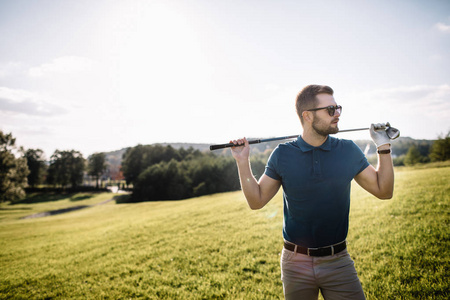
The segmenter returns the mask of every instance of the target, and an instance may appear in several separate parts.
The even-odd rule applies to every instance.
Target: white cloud
[[[423,114],[438,117],[450,116],[450,85],[446,84],[435,86],[428,85],[404,86],[394,88],[374,90],[366,94],[367,98],[372,102],[384,105],[388,108],[390,106],[400,110],[404,110],[414,112],[420,111]]]
[[[42,77],[52,75],[76,73],[89,70],[93,67],[93,61],[87,58],[74,56],[66,56],[54,59],[49,63],[45,63],[37,67],[33,67],[28,70],[28,75],[32,77]]]
[[[16,113],[34,116],[49,116],[61,114],[66,112],[66,110],[60,106],[52,103],[52,101],[36,93],[31,92],[23,90],[13,89],[5,87],[0,87],[0,113]]]
[[[435,138],[443,132],[450,130],[448,118],[450,115],[450,84],[443,84],[441,85],[426,85],[404,86],[386,89],[379,89],[358,93],[357,98],[353,94],[352,99],[357,102],[358,107],[353,106],[353,108],[343,112],[348,112],[357,123],[365,123],[384,122],[389,121],[393,126],[400,129],[403,136],[410,136],[416,138]]]
[[[436,24],[435,23],[434,28],[437,30],[443,33],[450,33],[450,25],[445,24],[445,23],[440,22]]]
[[[20,73],[23,72],[23,65],[21,62],[17,62],[11,61],[12,62],[0,63],[0,79],[3,78],[9,77]]]

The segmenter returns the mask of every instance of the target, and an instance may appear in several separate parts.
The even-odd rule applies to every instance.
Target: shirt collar
[[[319,147],[315,147],[305,142],[301,136],[299,136],[297,140],[297,144],[302,151],[305,152],[311,151],[315,149],[320,149],[324,151],[330,151],[331,149],[331,138],[332,137],[328,136],[326,141],[320,146]]]

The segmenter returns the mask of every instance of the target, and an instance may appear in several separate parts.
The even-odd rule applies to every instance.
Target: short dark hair
[[[317,100],[316,96],[323,93],[333,95],[334,91],[331,87],[323,85],[308,85],[301,90],[297,96],[296,101],[296,110],[302,124],[303,124],[303,120],[302,113],[307,110],[315,108]]]

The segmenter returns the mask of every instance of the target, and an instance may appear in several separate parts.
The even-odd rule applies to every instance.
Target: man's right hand
[[[232,147],[231,150],[232,155],[237,162],[239,162],[248,161],[249,157],[250,149],[249,143],[245,137],[242,139],[234,140],[229,142],[234,144],[238,147]],[[245,145],[243,146],[237,146],[239,145]]]
[[[246,138],[235,140],[229,142],[236,145],[236,147],[231,147],[232,156],[233,156],[237,163],[241,187],[251,209],[259,209],[265,206],[275,195],[278,191],[281,185],[281,181],[275,180],[264,174],[263,173],[258,183],[252,172],[249,159],[250,149],[250,145]]]

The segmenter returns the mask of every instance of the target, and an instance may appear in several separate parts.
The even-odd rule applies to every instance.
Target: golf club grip
[[[228,144],[223,144],[211,145],[210,147],[210,151],[216,150],[219,149],[227,148],[237,146],[244,146],[244,144],[240,145],[235,145],[232,143],[226,143]],[[253,140],[248,142],[250,143],[248,144],[254,144],[261,143],[261,140]]]

